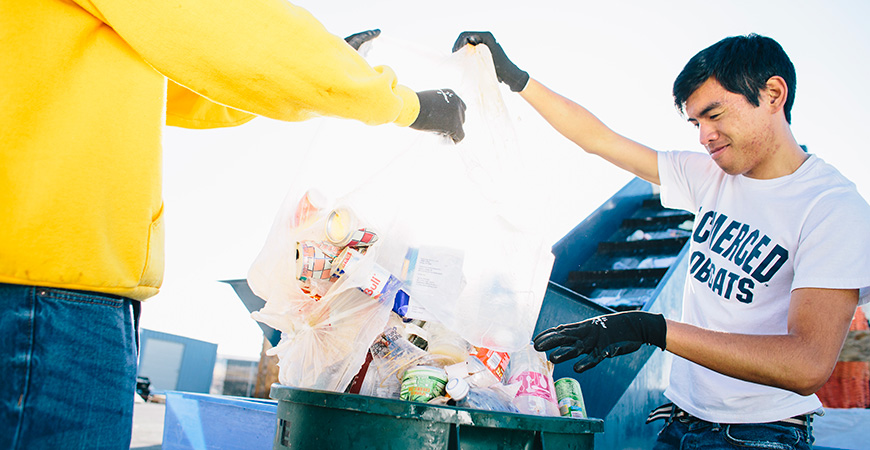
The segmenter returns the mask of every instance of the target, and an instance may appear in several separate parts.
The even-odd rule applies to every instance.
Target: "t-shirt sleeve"
[[[792,289],[805,288],[850,289],[859,289],[859,304],[870,303],[870,236],[867,232],[867,225],[870,221],[870,206],[856,191],[849,189],[841,189],[816,200],[816,204],[811,209],[801,231],[801,241],[795,259],[795,273]]]
[[[659,176],[661,185],[661,201],[663,206],[670,208],[686,210],[695,213],[698,208],[698,192],[710,178],[708,163],[709,157],[700,153],[684,151],[668,151],[666,152],[659,152],[658,159]]]

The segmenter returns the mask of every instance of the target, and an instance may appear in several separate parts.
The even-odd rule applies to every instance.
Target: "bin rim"
[[[282,402],[395,417],[405,419],[434,421],[459,425],[472,425],[476,427],[513,429],[548,433],[583,434],[604,432],[603,419],[594,418],[582,419],[565,417],[541,416],[470,409],[459,407],[437,405],[394,399],[300,388],[276,384],[272,384],[269,397],[279,401],[279,416]]]
[[[264,399],[248,397],[244,397],[217,395],[180,391],[165,391],[167,403],[175,399],[193,401],[200,403],[213,403],[233,407],[242,408],[274,413],[277,407],[277,400]]]

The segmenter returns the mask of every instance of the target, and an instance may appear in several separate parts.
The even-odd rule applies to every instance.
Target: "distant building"
[[[219,356],[214,367],[214,373],[210,393],[214,395],[222,395],[244,397],[253,397],[255,393],[259,360],[253,359],[238,359]]]
[[[217,352],[217,344],[150,330],[142,329],[140,333],[140,354],[138,375],[149,379],[151,392],[174,391],[180,391],[202,393],[208,393],[211,387]]]

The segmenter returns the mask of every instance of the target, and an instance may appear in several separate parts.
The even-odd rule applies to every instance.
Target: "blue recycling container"
[[[210,395],[185,392],[167,391],[166,396],[162,450],[268,450],[272,449],[276,428],[277,401],[260,399]]]

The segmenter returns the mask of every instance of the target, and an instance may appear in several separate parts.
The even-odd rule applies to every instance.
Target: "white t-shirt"
[[[663,152],[658,157],[662,204],[667,207],[687,210],[696,214],[689,255],[689,271],[685,288],[682,321],[707,329],[744,334],[786,334],[791,290],[799,288],[822,288],[859,289],[860,304],[870,301],[870,208],[851,182],[818,157],[812,155],[791,175],[769,180],[727,175],[706,154],[694,152]],[[674,358],[666,397],[691,414],[710,422],[729,423],[758,423],[775,421],[816,410],[821,404],[815,395],[802,396],[787,390],[739,380],[718,373],[679,357]]]

